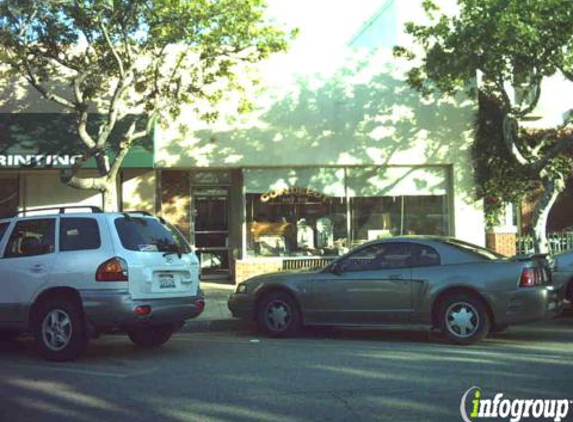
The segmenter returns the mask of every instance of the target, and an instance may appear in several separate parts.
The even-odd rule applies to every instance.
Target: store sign
[[[261,202],[265,203],[272,201],[279,201],[282,203],[309,203],[317,201],[326,202],[330,201],[332,199],[323,193],[306,188],[296,187],[288,187],[290,188],[275,189],[261,195]]]
[[[11,154],[9,155],[0,155],[0,167],[30,167],[39,168],[54,167],[69,166],[74,164],[76,160],[81,159],[82,155],[59,155],[15,154]]]

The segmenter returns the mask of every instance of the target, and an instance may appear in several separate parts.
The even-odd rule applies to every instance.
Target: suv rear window
[[[174,252],[189,253],[190,250],[186,243],[176,237],[170,229],[157,220],[152,218],[130,217],[123,217],[115,220],[115,225],[122,245],[125,249],[144,252]]]
[[[97,221],[92,218],[66,218],[61,218],[60,227],[60,251],[73,251],[99,249],[101,245],[100,235]]]

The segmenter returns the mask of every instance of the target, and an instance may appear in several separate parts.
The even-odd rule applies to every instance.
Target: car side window
[[[433,248],[429,246],[425,245],[416,245],[416,249],[415,256],[413,261],[413,265],[421,267],[432,266],[436,266],[441,264],[440,254]]]
[[[5,258],[12,257],[20,257],[33,256],[47,254],[54,252],[55,248],[55,219],[35,219],[20,221],[16,224],[9,239],[4,256]]]
[[[411,265],[412,255],[412,249],[411,244],[407,243],[394,242],[392,243],[381,243],[368,246],[357,251],[346,258],[342,264],[342,270],[351,272],[358,271],[370,271],[386,269],[401,268],[407,267]]]
[[[60,251],[74,251],[98,249],[101,247],[101,241],[98,223],[94,218],[76,218],[67,217],[61,218],[60,225]]]
[[[0,223],[0,242],[2,242],[2,240],[9,226],[9,223]]]

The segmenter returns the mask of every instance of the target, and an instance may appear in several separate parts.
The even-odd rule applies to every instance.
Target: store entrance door
[[[212,187],[194,187],[192,191],[193,223],[191,227],[192,235],[201,264],[203,279],[225,279],[230,277],[229,264],[229,188],[225,186],[214,186]]]

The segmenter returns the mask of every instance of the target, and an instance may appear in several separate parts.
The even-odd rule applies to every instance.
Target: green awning
[[[70,166],[77,156],[81,156],[86,150],[78,136],[75,123],[75,115],[58,113],[0,113],[0,169],[14,168],[65,168]],[[122,168],[154,168],[154,151],[153,140],[150,135],[137,141],[131,148],[123,163]],[[106,151],[111,160],[116,154],[121,136],[133,120],[134,116],[128,116],[117,123],[109,139]],[[95,138],[98,128],[98,123],[105,117],[101,115],[90,115],[88,131]],[[83,168],[96,168],[95,161],[90,160]]]

